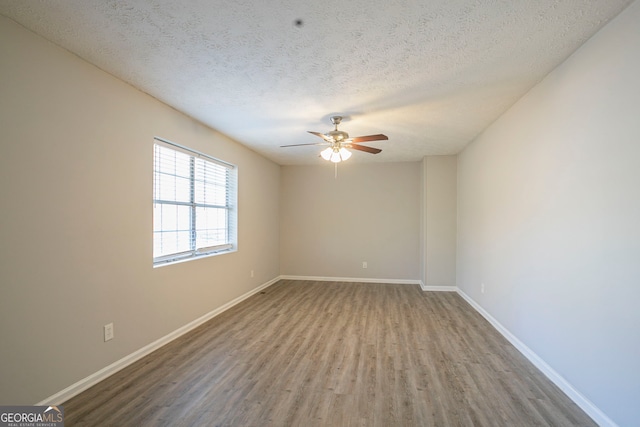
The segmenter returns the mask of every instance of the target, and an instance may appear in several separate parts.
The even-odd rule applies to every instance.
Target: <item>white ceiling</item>
[[[340,128],[352,136],[385,133],[390,140],[368,144],[384,150],[378,155],[355,151],[351,161],[416,161],[427,155],[455,154],[607,22],[632,1],[628,0],[323,0],[128,0],[70,0],[26,1],[0,0],[0,13],[162,101],[233,138],[281,164],[306,164],[318,162],[319,147],[278,148],[282,145],[321,141],[306,130],[326,132],[333,128],[328,117],[338,114],[347,116]]]

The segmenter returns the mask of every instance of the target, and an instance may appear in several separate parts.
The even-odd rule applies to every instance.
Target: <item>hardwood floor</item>
[[[445,292],[423,292],[417,285],[317,282],[282,280],[68,401],[64,405],[66,426],[534,426],[596,426],[594,422],[527,360],[457,294]]]

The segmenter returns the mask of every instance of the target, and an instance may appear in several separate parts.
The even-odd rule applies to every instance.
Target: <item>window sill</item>
[[[214,251],[197,255],[167,260],[159,261],[153,263],[153,268],[156,268],[171,265],[188,262],[221,255],[237,252],[237,248],[233,247],[235,248],[216,251]]]

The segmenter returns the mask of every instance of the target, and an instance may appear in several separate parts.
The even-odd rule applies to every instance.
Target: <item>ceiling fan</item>
[[[319,145],[328,145],[328,147],[320,153],[323,159],[337,163],[348,159],[352,154],[346,149],[348,148],[374,154],[379,154],[382,150],[366,146],[360,145],[360,143],[382,140],[388,140],[387,136],[382,134],[354,137],[350,138],[347,132],[338,130],[338,125],[342,122],[343,116],[332,116],[331,121],[335,126],[334,130],[324,134],[319,132],[307,131],[322,138],[325,142],[315,143],[284,145],[280,147],[308,146]]]

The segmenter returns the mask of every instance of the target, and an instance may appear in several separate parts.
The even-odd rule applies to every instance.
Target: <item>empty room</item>
[[[306,0],[272,2],[84,0],[0,1],[0,427],[45,419],[52,426],[631,426],[640,425],[640,65],[640,2],[627,0],[314,2]]]

